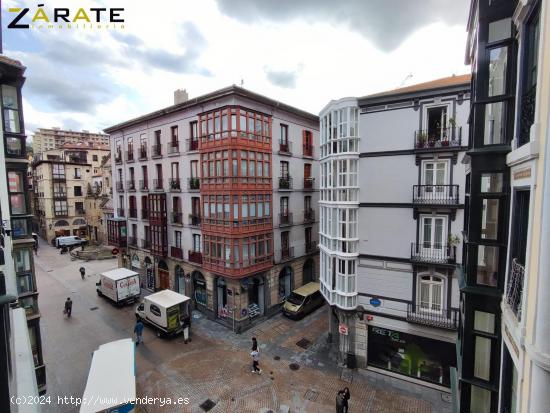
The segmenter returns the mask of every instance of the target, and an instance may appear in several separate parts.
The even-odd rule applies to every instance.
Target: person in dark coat
[[[339,390],[336,397],[336,413],[344,413],[344,394],[343,390]]]
[[[80,270],[81,277],[83,281],[85,278],[85,269],[84,267],[80,267],[79,272]]]
[[[351,396],[350,395],[350,391],[348,387],[345,387],[343,391],[344,405],[344,413],[348,413],[349,411],[349,407],[348,403]]]
[[[72,305],[73,303],[69,296],[64,304],[64,312],[67,316],[69,318],[71,317],[72,309]]]
[[[134,331],[134,332],[136,335],[136,346],[143,342],[142,337],[144,326],[141,320],[138,319],[135,326]]]
[[[258,349],[258,345],[257,340],[255,337],[252,337],[252,351],[256,350]]]

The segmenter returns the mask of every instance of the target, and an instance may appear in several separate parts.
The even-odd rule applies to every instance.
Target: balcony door
[[[421,216],[420,227],[420,238],[421,242],[420,249],[423,256],[427,258],[445,258],[445,251],[447,235],[447,218],[442,216]]]
[[[281,161],[280,164],[280,176],[283,178],[288,178],[289,176],[289,163],[285,161]]]
[[[430,275],[424,275],[420,277],[419,286],[419,306],[420,311],[440,314],[443,306],[443,279],[439,277]]]
[[[427,199],[436,198],[440,199],[444,194],[446,189],[445,185],[448,185],[449,173],[449,161],[423,161],[422,178],[422,184],[420,196]]]
[[[446,136],[447,120],[447,106],[438,106],[438,107],[427,108],[427,137],[429,141],[439,141],[443,140]]]

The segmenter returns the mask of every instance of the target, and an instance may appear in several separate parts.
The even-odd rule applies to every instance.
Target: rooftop
[[[105,132],[111,133],[136,124],[153,119],[188,108],[230,95],[237,95],[255,100],[265,104],[270,105],[306,118],[314,122],[318,123],[319,119],[318,116],[259,94],[237,86],[233,85],[195,98],[192,98],[185,102],[169,106],[154,112],[149,113],[133,119],[112,126],[105,129]]]

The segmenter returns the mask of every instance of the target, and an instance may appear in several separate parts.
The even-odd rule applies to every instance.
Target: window
[[[80,186],[75,186],[74,189],[74,194],[75,198],[77,196],[82,196],[82,187]]]
[[[283,145],[288,145],[288,125],[284,124],[281,124],[280,127],[280,143]]]
[[[182,247],[182,232],[180,231],[175,231],[175,247],[181,249]]]
[[[498,272],[498,260],[499,252],[498,247],[492,246],[478,245],[478,256],[476,280],[477,284],[495,287],[497,286]]]
[[[422,249],[434,252],[441,251],[443,250],[446,239],[446,217],[421,216],[421,231]]]
[[[81,177],[81,168],[74,168],[74,179],[81,179],[82,175]]]
[[[495,334],[495,314],[475,310],[474,315],[474,330],[490,334]]]
[[[27,208],[25,196],[24,183],[25,176],[22,172],[8,171],[8,176],[10,199],[11,213],[15,215],[27,213]]]
[[[281,161],[280,164],[280,171],[281,177],[286,178],[290,177],[289,176],[289,163],[286,161]]]
[[[470,407],[470,413],[485,413],[491,411],[491,392],[488,390],[471,384]]]
[[[483,136],[484,138],[483,144],[486,145],[501,144],[505,143],[505,102],[496,102],[494,103],[489,103],[484,106],[485,113],[484,120],[484,132]]]
[[[57,216],[64,216],[68,215],[68,208],[67,201],[65,200],[56,201],[58,200],[54,201],[54,214]]]
[[[503,188],[503,173],[485,173],[481,175],[481,193],[501,193]]]
[[[427,109],[426,120],[427,137],[428,141],[438,141],[447,139],[447,106],[439,106],[437,107],[432,107]]]
[[[443,281],[441,278],[433,276],[421,276],[420,281],[419,290],[420,310],[437,313],[441,312],[443,305]]]
[[[33,279],[32,274],[25,274],[21,275],[17,275],[17,288],[18,294],[23,294],[27,293],[34,292]]]
[[[517,190],[514,195],[514,199],[512,217],[511,240],[510,245],[510,257],[516,259],[523,267],[526,263],[525,262],[526,252],[528,240],[527,235],[529,220],[530,196],[530,190]]]
[[[507,59],[508,50],[506,46],[494,48],[489,50],[489,72],[488,95],[490,97],[502,95],[506,93],[506,81]]]
[[[482,213],[481,234],[481,238],[485,239],[489,239],[496,240],[498,236],[498,223],[499,201],[498,199],[483,199]]]
[[[194,160],[190,162],[190,170],[191,178],[198,178],[198,161]]]
[[[289,212],[288,207],[289,209],[289,198],[287,197],[281,197],[280,200],[280,211],[282,215],[287,215]]]
[[[171,129],[171,143],[173,147],[177,147],[178,145],[178,126],[172,126]]]
[[[4,129],[6,132],[19,133],[20,131],[19,109],[18,106],[18,91],[16,87],[7,85],[2,85],[2,103],[4,123]]]
[[[75,202],[75,210],[77,214],[79,213],[83,213],[84,211],[84,203],[82,202]]]
[[[511,36],[512,23],[511,18],[507,18],[489,23],[488,43],[496,42],[510,38]]]
[[[162,316],[161,315],[161,312],[159,308],[155,305],[154,304],[150,304],[150,310],[152,314],[158,317]]]
[[[422,181],[424,185],[429,186],[439,186],[447,184],[448,166],[448,161],[438,161],[436,162],[428,161],[423,163],[423,172]],[[443,190],[443,188],[435,188],[429,187],[424,190],[430,192]]]
[[[193,252],[201,252],[201,236],[198,234],[193,234]]]
[[[31,271],[31,254],[29,249],[14,249],[13,252],[15,269],[16,273]]]
[[[96,162],[98,161],[98,155],[92,155],[92,160]]]

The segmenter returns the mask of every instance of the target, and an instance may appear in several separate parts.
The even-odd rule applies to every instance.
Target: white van
[[[97,294],[100,296],[105,296],[118,305],[123,305],[127,303],[132,303],[138,299],[140,295],[140,282],[138,273],[124,268],[119,268],[113,270],[107,271],[100,274],[100,281],[96,285]]]
[[[190,298],[186,296],[170,290],[163,290],[145,297],[142,303],[139,304],[135,312],[136,318],[148,324],[156,330],[158,338],[165,335],[169,336],[184,332],[184,336],[186,343],[188,337],[191,320],[190,318],[191,310],[189,306],[190,302]]]
[[[64,237],[59,237],[55,239],[55,246],[58,248],[66,246],[66,247],[75,246],[79,246],[86,243],[88,241],[84,239],[77,236],[62,236]]]

